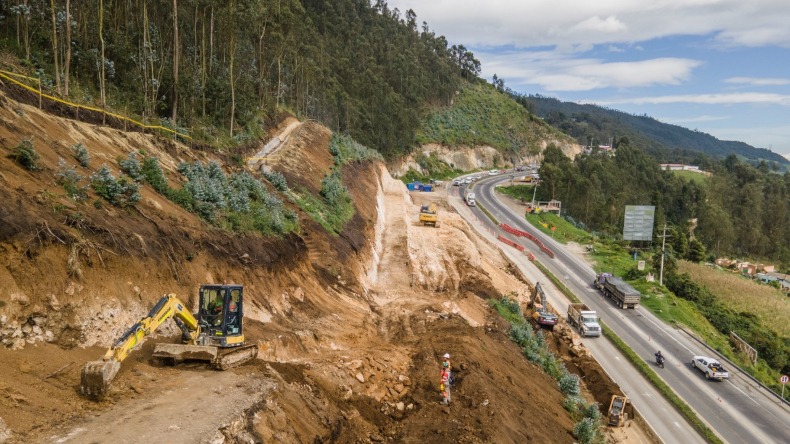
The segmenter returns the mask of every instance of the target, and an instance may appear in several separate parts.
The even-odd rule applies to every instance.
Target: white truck
[[[475,193],[467,189],[464,193],[464,200],[468,206],[476,206],[475,197]]]
[[[712,358],[704,356],[694,356],[691,362],[692,366],[703,372],[708,380],[714,380],[721,381],[724,379],[729,379],[729,373],[720,362]]]
[[[598,319],[596,312],[585,305],[580,303],[570,303],[568,309],[568,322],[573,326],[577,328],[579,332],[583,337],[592,336],[596,337],[601,335],[601,328],[597,321]]]

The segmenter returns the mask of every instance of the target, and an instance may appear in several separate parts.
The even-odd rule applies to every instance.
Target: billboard
[[[626,205],[625,212],[623,235],[623,240],[648,241],[652,241],[652,237],[655,211],[655,206]]]

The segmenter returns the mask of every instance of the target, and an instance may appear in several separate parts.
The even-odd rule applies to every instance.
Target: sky
[[[432,32],[446,37],[450,45],[461,44],[473,52],[482,65],[481,76],[490,82],[494,74],[505,81],[505,86],[519,93],[541,95],[579,103],[590,103],[638,115],[646,114],[661,121],[708,133],[722,140],[737,140],[790,157],[790,3],[784,0],[387,0],[390,9],[399,8],[402,18],[410,8],[416,13],[419,29],[425,21]]]

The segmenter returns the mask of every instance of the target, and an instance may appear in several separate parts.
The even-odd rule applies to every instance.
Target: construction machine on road
[[[438,218],[438,212],[436,204],[432,203],[433,204],[421,206],[419,217],[419,221],[424,225],[430,225],[434,227],[439,227]]]
[[[626,411],[627,406],[630,406],[630,400],[625,395],[612,395],[608,412],[608,426],[622,427],[627,419],[628,415]]]
[[[192,314],[174,293],[163,296],[147,315],[126,331],[107,351],[100,360],[89,362],[82,368],[80,392],[88,398],[99,399],[103,397],[120,369],[121,363],[130,353],[171,317],[182,331],[182,344],[156,344],[152,359],[162,363],[174,364],[186,361],[207,362],[216,369],[223,370],[240,365],[256,357],[258,352],[258,345],[246,344],[243,332],[243,287],[239,285],[202,285],[199,290],[199,305],[197,314]]]
[[[533,309],[533,318],[538,325],[551,329],[558,323],[558,317],[550,311],[546,296],[539,282],[536,283],[530,298],[529,307]]]

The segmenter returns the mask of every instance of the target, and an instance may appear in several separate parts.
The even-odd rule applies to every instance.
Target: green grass
[[[677,176],[685,179],[689,181],[694,182],[700,185],[704,184],[708,178],[706,175],[689,171],[673,171],[673,174]]]
[[[639,356],[601,320],[599,320],[603,333],[659,391],[703,436],[709,443],[723,443],[713,431],[707,427],[691,408],[661,379],[643,359]],[[574,303],[581,303],[581,301],[552,273],[537,260],[533,262],[541,271],[545,275]]]

